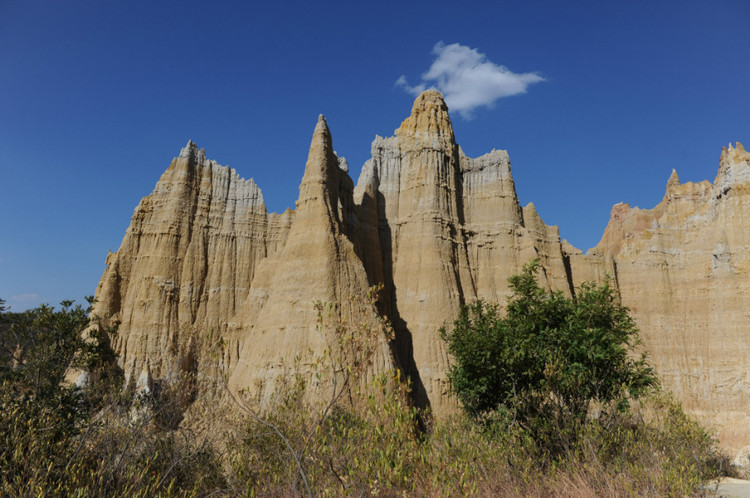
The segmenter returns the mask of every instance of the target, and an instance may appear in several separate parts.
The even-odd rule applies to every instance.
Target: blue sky
[[[189,138],[206,149],[207,156],[258,182],[271,212],[294,206],[312,132],[319,112],[327,117],[337,152],[347,157],[355,182],[375,135],[390,136],[410,110],[416,86],[450,85],[455,107],[452,114],[456,139],[472,157],[496,148],[508,150],[521,203],[534,202],[546,223],[559,225],[562,237],[584,250],[598,243],[613,204],[623,201],[649,209],[660,201],[672,167],[684,182],[715,178],[721,146],[740,141],[750,146],[750,1],[664,1],[374,2],[86,1],[2,0],[0,10],[0,295],[14,310],[94,293],[108,250],[117,250],[138,200],[150,193],[159,177]],[[523,75],[525,94],[492,87],[493,76],[504,86],[503,74],[517,84]]]

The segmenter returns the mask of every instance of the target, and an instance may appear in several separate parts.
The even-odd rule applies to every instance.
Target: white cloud
[[[536,73],[514,73],[507,68],[489,61],[485,55],[472,48],[456,43],[446,45],[442,42],[438,42],[433,49],[436,58],[427,72],[421,76],[422,82],[414,86],[409,85],[404,75],[399,77],[395,84],[416,95],[428,88],[435,88],[441,91],[450,109],[459,112],[464,118],[469,119],[473,110],[482,106],[491,107],[499,98],[526,93],[528,85],[545,80]]]

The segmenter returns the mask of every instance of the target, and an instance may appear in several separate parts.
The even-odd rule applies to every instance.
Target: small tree
[[[89,415],[88,397],[79,389],[64,382],[66,369],[84,355],[93,358],[93,345],[86,344],[81,338],[81,332],[89,323],[88,310],[80,306],[73,306],[73,301],[64,301],[60,311],[46,305],[21,313],[1,312],[0,317],[0,495],[11,489],[30,489],[34,486],[47,487],[60,480],[76,436]]]
[[[629,398],[637,398],[657,383],[653,370],[647,363],[645,353],[636,354],[635,349],[640,343],[636,326],[627,309],[619,304],[613,291],[608,285],[598,286],[588,283],[582,285],[573,299],[566,298],[561,292],[548,292],[541,288],[534,277],[540,265],[536,259],[523,267],[522,273],[508,278],[513,295],[504,318],[500,318],[497,306],[478,301],[462,308],[451,332],[442,327],[441,333],[455,361],[449,373],[452,387],[468,412],[475,416],[498,411],[506,416],[509,421],[531,430],[538,437],[553,431],[557,434],[574,430],[585,420],[593,402],[625,411]]]

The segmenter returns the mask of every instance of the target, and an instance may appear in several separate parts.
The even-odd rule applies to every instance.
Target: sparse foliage
[[[210,440],[178,423],[186,402],[197,393],[193,369],[184,367],[185,381],[163,386],[160,394],[137,394],[105,379],[118,379],[117,373],[101,374],[101,389],[94,396],[91,383],[79,389],[63,382],[64,362],[101,370],[113,360],[104,335],[88,334],[84,342],[77,332],[88,324],[88,314],[69,305],[58,311],[45,307],[22,315],[0,310],[0,337],[3,347],[0,359],[0,496],[40,496],[349,496],[353,495],[418,496],[686,496],[727,468],[711,437],[668,397],[650,396],[636,405],[632,413],[609,411],[579,427],[577,439],[550,464],[548,451],[519,424],[476,423],[478,417],[461,414],[437,422],[408,404],[408,387],[396,372],[373,373],[378,351],[393,333],[385,321],[369,312],[346,323],[332,306],[319,305],[319,328],[331,338],[327,352],[304,360],[313,370],[299,368],[274,396],[271,405],[262,410],[249,397],[237,399],[246,417],[229,425],[225,440]],[[194,361],[193,349],[206,346],[195,342],[188,350],[175,352],[177,359]],[[366,310],[373,304],[369,299],[352,298]],[[145,408],[134,418],[133,407]]]
[[[196,439],[184,437],[184,431],[162,431],[155,422],[161,410],[170,410],[170,400],[164,397],[159,406],[146,417],[136,420],[131,417],[130,405],[133,400],[122,388],[122,373],[117,367],[108,339],[115,331],[90,326],[94,320],[89,310],[66,300],[59,310],[45,305],[23,313],[0,312],[0,496],[192,496],[223,485],[223,478],[215,450]],[[79,386],[66,381],[65,376],[70,368],[86,372],[87,381]]]
[[[246,397],[236,400],[239,407],[248,415],[244,432],[234,440],[231,482],[236,489],[247,489],[263,494],[286,488],[285,493],[340,494],[357,490],[370,492],[391,488],[392,483],[406,483],[409,475],[395,456],[406,450],[405,441],[415,444],[417,411],[408,405],[405,387],[401,383],[397,372],[376,372],[372,368],[378,354],[387,354],[387,343],[394,338],[390,325],[377,313],[376,300],[382,287],[373,287],[365,297],[353,296],[344,304],[350,311],[347,322],[332,304],[317,302],[318,329],[327,339],[328,347],[321,353],[296,358],[292,366],[294,381],[285,383],[287,387],[274,394],[272,406],[262,409]],[[371,459],[374,450],[382,457]],[[302,362],[309,367],[300,370]]]

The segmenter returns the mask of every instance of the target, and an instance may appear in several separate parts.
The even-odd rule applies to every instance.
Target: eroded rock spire
[[[452,125],[448,111],[448,107],[443,98],[442,94],[436,90],[427,90],[418,96],[413,105],[411,115],[403,121],[399,128],[395,130],[395,135],[399,137],[413,147],[448,148],[454,145],[455,141]]]
[[[746,310],[750,307],[750,156],[739,143],[723,150],[716,182],[682,183],[673,171],[663,201],[651,210],[616,204],[601,243],[585,255],[560,239],[557,227],[546,225],[532,204],[520,208],[506,151],[495,151],[477,158],[467,158],[455,142],[448,109],[440,93],[430,89],[416,98],[411,113],[391,137],[374,140],[371,159],[364,166],[355,198],[345,162],[336,155],[326,120],[320,115],[313,133],[296,211],[267,215],[258,186],[205,157],[205,152],[190,140],[149,195],[137,207],[120,249],[110,256],[97,293],[96,314],[121,325],[111,343],[128,378],[134,380],[145,370],[154,382],[166,381],[179,351],[190,350],[190,333],[210,331],[226,346],[216,355],[208,354],[192,363],[204,379],[226,375],[232,390],[248,389],[262,402],[293,374],[288,361],[309,351],[321,355],[330,337],[316,325],[315,301],[327,302],[342,320],[357,316],[348,296],[363,296],[370,284],[385,283],[384,307],[397,333],[394,350],[381,346],[377,370],[387,370],[399,362],[412,381],[415,394],[439,416],[456,407],[446,378],[451,359],[437,330],[452,320],[461,305],[479,298],[505,305],[509,296],[507,279],[532,258],[538,258],[544,270],[538,275],[542,286],[572,295],[583,281],[611,282],[634,315],[659,376],[695,414],[713,414],[724,444],[750,445],[750,424],[746,411],[750,390]],[[308,375],[313,371],[301,361],[298,372]]]

